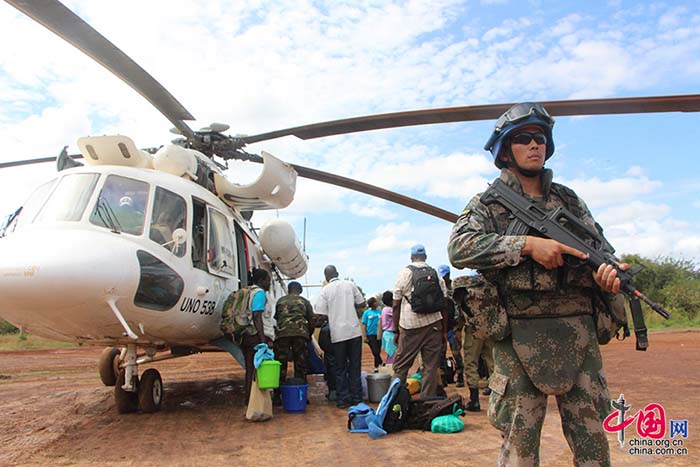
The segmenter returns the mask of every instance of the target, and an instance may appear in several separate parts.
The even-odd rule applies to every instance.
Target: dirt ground
[[[314,379],[310,389],[310,403],[305,414],[289,414],[276,407],[274,419],[260,424],[244,420],[243,372],[227,354],[202,354],[157,363],[165,384],[163,410],[155,414],[117,415],[111,389],[101,385],[96,367],[101,348],[77,348],[56,350],[0,352],[0,465],[41,465],[64,466],[100,465],[139,466],[144,465],[199,466],[237,465],[254,467],[296,465],[380,465],[384,466],[425,465],[470,466],[495,465],[500,445],[500,434],[486,422],[487,396],[482,396],[482,413],[466,413],[464,432],[448,435],[405,430],[378,440],[346,432],[347,414],[326,401],[322,379]],[[613,465],[626,466],[649,465],[700,466],[700,441],[696,431],[700,410],[700,332],[685,331],[651,333],[649,352],[635,352],[633,339],[604,346],[603,353],[612,398],[624,393],[632,414],[652,401],[664,406],[667,419],[688,420],[688,439],[682,439],[687,455],[633,455],[619,447],[614,434],[609,435]],[[572,457],[560,428],[555,401],[551,398],[542,437],[541,462],[543,466],[571,466]],[[638,437],[634,423],[626,431],[627,441]],[[364,369],[371,367],[369,349],[364,349]],[[448,392],[468,393],[451,385]]]

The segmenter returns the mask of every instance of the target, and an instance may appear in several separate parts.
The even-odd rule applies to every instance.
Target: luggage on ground
[[[362,402],[353,406],[348,409],[348,431],[356,433],[358,432],[363,433],[368,432],[369,422],[375,415],[375,410]]]
[[[461,432],[464,428],[464,422],[459,417],[463,415],[464,412],[456,407],[455,403],[452,413],[447,415],[444,415],[434,418],[431,423],[431,431],[434,433],[454,433]]]
[[[461,395],[457,394],[447,398],[439,397],[412,400],[410,406],[409,413],[409,417],[404,428],[409,429],[430,430],[432,421],[437,417],[453,413],[456,403],[456,409],[464,410],[464,401]]]

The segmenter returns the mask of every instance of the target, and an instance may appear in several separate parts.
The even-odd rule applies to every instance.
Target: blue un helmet
[[[516,130],[531,125],[535,125],[541,127],[547,139],[546,148],[545,160],[548,160],[554,153],[555,147],[552,135],[552,128],[554,124],[554,120],[541,104],[527,102],[514,105],[502,115],[498,120],[491,136],[485,145],[483,149],[490,151],[494,158],[495,165],[499,168],[503,168],[504,164],[498,157],[504,143],[510,134]]]

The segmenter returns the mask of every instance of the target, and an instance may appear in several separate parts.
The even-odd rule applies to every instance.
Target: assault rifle
[[[544,211],[531,203],[501,180],[497,179],[481,197],[481,202],[487,205],[498,203],[507,209],[526,229],[510,226],[508,234],[525,234],[531,228],[543,236],[588,254],[586,261],[596,270],[602,264],[610,264],[616,269],[621,285],[620,291],[628,296],[637,338],[637,350],[646,350],[648,345],[645,326],[639,300],[643,301],[653,310],[667,320],[671,314],[661,306],[647,297],[632,284],[632,278],[641,268],[625,271],[620,269],[612,247],[598,231],[583,223],[569,211],[563,207],[559,207],[549,212]]]

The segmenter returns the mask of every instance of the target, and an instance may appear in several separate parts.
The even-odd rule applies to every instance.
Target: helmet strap
[[[534,178],[538,177],[542,174],[544,170],[544,165],[541,169],[535,170],[526,169],[519,166],[513,155],[512,150],[509,145],[505,148],[508,158],[507,167],[515,167],[519,173],[528,178]]]

